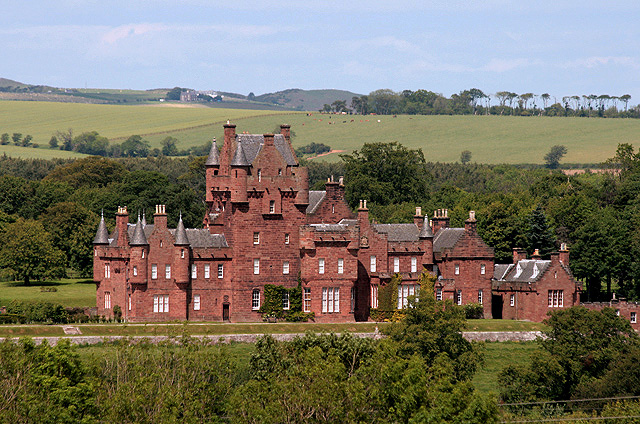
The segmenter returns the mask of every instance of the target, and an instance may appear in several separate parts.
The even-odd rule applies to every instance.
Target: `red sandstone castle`
[[[326,182],[326,191],[309,191],[307,168],[300,167],[291,145],[289,125],[281,125],[281,134],[236,134],[236,125],[227,123],[224,127],[224,143],[220,152],[214,142],[206,163],[206,212],[202,229],[185,229],[181,218],[176,229],[168,229],[165,205],[157,205],[151,225],[138,217],[136,225],[130,224],[126,206],[117,209],[115,230],[110,235],[103,217],[94,240],[94,277],[97,287],[98,315],[113,316],[113,306],[120,306],[124,318],[130,321],[200,320],[213,321],[259,321],[265,285],[271,284],[294,288],[301,279],[304,312],[314,312],[317,322],[363,321],[369,319],[369,309],[378,307],[378,291],[397,273],[403,278],[398,290],[398,308],[405,306],[408,297],[417,293],[419,278],[424,269],[437,275],[435,294],[438,299],[451,299],[457,304],[480,303],[486,317],[541,321],[550,310],[578,305],[580,288],[570,273],[568,251],[564,247],[549,260],[527,259],[521,250],[514,250],[514,264],[494,265],[494,251],[477,235],[475,214],[471,212],[463,228],[450,228],[447,210],[437,210],[430,221],[417,207],[413,224],[376,224],[370,222],[366,201],[362,201],[355,215],[345,201],[343,180]],[[290,300],[285,295],[282,306],[287,310]]]

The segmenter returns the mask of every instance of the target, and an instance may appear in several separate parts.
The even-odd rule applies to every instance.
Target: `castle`
[[[206,162],[206,212],[201,229],[187,229],[180,218],[176,229],[168,229],[165,205],[156,205],[152,225],[139,218],[131,225],[126,207],[117,210],[115,229],[110,234],[103,217],[94,240],[94,279],[96,283],[98,315],[110,317],[116,304],[127,321],[199,320],[204,321],[260,321],[265,286],[270,284],[293,288],[301,282],[303,312],[314,312],[317,322],[364,321],[370,319],[370,309],[378,307],[378,291],[397,273],[403,278],[398,288],[398,308],[405,307],[408,297],[417,294],[420,274],[425,270],[436,275],[435,294],[438,299],[451,299],[458,304],[478,303],[482,305],[484,318],[508,318],[541,321],[551,309],[569,307],[580,303],[580,285],[573,278],[569,269],[569,254],[565,246],[548,261],[535,256],[530,259],[519,249],[514,249],[514,264],[494,264],[494,251],[477,234],[475,214],[472,210],[463,228],[450,228],[447,210],[436,210],[431,220],[418,207],[412,224],[378,224],[370,222],[365,199],[354,213],[345,201],[343,180],[329,179],[323,191],[310,191],[307,169],[300,166],[291,145],[289,125],[282,125],[280,134],[237,134],[235,125],[228,123],[224,127],[224,143],[220,151],[214,142]],[[290,300],[286,292],[282,300],[284,310],[290,306]]]

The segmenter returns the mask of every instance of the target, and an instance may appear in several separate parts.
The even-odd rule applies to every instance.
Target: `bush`
[[[480,319],[484,317],[484,311],[483,306],[477,303],[471,303],[464,305],[463,309],[464,309],[466,319]]]
[[[48,322],[55,323],[67,323],[69,320],[69,315],[62,305],[49,302],[30,302],[14,300],[7,306],[7,313],[24,317],[24,322],[29,323],[44,323]]]

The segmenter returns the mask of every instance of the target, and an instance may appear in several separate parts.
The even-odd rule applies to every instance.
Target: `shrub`
[[[464,305],[463,309],[464,309],[466,319],[480,319],[484,317],[484,311],[483,306],[477,303],[471,303]]]

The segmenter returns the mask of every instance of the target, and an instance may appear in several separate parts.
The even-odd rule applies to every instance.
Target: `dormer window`
[[[539,270],[537,266],[535,265],[534,264],[532,278],[536,278],[538,276],[539,272]]]
[[[272,199],[269,203],[269,213],[275,213],[275,201],[273,200]]]
[[[515,278],[519,277],[522,272],[522,268],[520,264],[521,263],[518,263],[516,269],[516,274],[515,272],[514,278]]]

